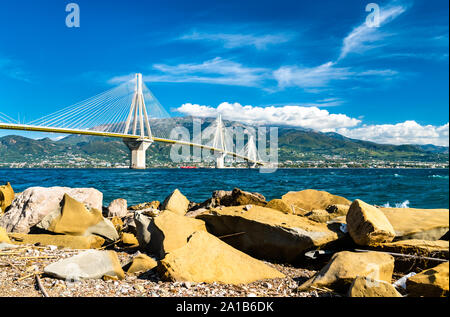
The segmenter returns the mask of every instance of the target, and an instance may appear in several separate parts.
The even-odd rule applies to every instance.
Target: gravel
[[[0,297],[42,297],[43,293],[38,286],[35,275],[39,274],[43,286],[50,297],[324,297],[335,296],[333,293],[319,290],[308,292],[297,292],[297,287],[309,278],[314,275],[315,271],[296,267],[264,262],[285,274],[286,278],[260,281],[244,285],[236,285],[213,283],[170,282],[162,282],[154,271],[149,271],[137,276],[127,274],[124,280],[108,280],[98,279],[94,280],[72,281],[59,280],[42,274],[44,267],[49,264],[77,254],[84,250],[57,249],[51,246],[45,247],[29,245],[21,245],[19,248],[0,250]],[[122,265],[127,264],[133,257],[134,251],[115,248]]]

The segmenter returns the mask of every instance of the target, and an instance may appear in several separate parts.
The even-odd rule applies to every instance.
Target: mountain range
[[[422,162],[448,162],[449,147],[429,145],[391,145],[351,139],[336,133],[323,133],[301,128],[278,127],[279,162],[290,162],[324,160],[330,161],[337,160],[367,161],[372,160],[399,162],[405,161]],[[70,135],[57,140],[53,140],[49,138],[39,139],[32,139],[15,135],[0,137],[0,163],[4,164],[24,162],[39,164],[60,160],[61,164],[67,166],[75,165],[79,166],[83,164],[87,166],[100,162],[108,162],[113,165],[128,165],[129,153],[128,149],[120,139],[90,136]],[[168,135],[172,126],[182,126],[191,132],[193,128],[192,118],[188,117],[157,120],[151,122],[152,128],[156,135]],[[170,145],[154,143],[147,152],[147,158],[150,166],[170,163],[169,157]],[[245,127],[240,123],[224,121],[226,126]],[[202,129],[212,123],[213,119],[203,119]]]

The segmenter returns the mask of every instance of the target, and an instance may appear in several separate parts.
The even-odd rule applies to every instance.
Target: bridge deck
[[[49,127],[15,124],[8,124],[0,123],[0,129],[41,132],[58,133],[66,134],[85,135],[98,136],[118,138],[125,139],[135,139],[145,141],[145,140],[163,143],[184,145],[201,148],[217,152],[223,153],[236,158],[240,158],[251,163],[259,165],[263,165],[262,162],[252,160],[242,155],[232,152],[225,151],[220,149],[200,144],[193,143],[179,140],[174,140],[162,138],[155,137],[151,138],[147,137],[142,138],[142,137],[138,135],[134,135],[117,133],[106,132],[91,130],[85,130],[69,129]]]

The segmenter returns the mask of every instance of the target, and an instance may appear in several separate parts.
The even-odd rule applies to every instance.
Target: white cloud
[[[339,59],[346,57],[349,53],[361,53],[378,46],[382,46],[386,44],[381,41],[391,35],[381,31],[381,27],[395,19],[407,10],[406,6],[396,5],[393,6],[388,6],[380,8],[379,27],[372,27],[367,25],[365,21],[360,25],[352,30],[344,39],[340,54]]]
[[[229,60],[218,57],[211,60],[206,61],[202,63],[196,63],[172,65],[162,64],[155,64],[152,66],[162,74],[148,75],[144,75],[142,79],[146,82],[160,82],[183,83],[201,83],[255,87],[260,86],[262,82],[267,76],[267,69],[263,68],[255,68],[243,66],[242,64]],[[119,76],[111,79],[111,83],[123,82],[130,79],[130,76]]]
[[[443,146],[449,146],[449,123],[442,126],[427,125],[423,126],[414,121],[405,121],[405,122],[394,124],[372,125],[364,125],[360,127],[351,129],[345,128],[338,129],[337,132],[347,137],[380,143],[389,144],[431,144]]]
[[[295,86],[310,90],[314,88],[322,88],[328,86],[333,81],[340,81],[358,78],[359,79],[368,76],[377,76],[380,78],[389,78],[398,74],[398,72],[390,69],[378,70],[366,70],[360,71],[346,67],[336,67],[336,63],[332,62],[329,62],[316,67],[306,68],[300,68],[296,66],[284,66],[273,72],[273,76],[277,81],[280,88],[292,87]]]
[[[421,125],[414,121],[407,121],[395,124],[367,125],[361,125],[361,120],[350,117],[344,114],[333,114],[326,110],[315,107],[307,107],[294,105],[259,107],[248,105],[244,106],[238,103],[233,103],[223,102],[216,108],[210,106],[186,103],[175,110],[185,115],[197,117],[216,117],[220,114],[224,119],[242,122],[255,125],[266,125],[287,126],[308,128],[322,132],[336,132],[347,137],[384,144],[392,144],[396,145],[405,144],[432,144],[442,146],[449,146],[449,123],[441,126],[425,125]]]
[[[338,128],[347,127],[353,127],[359,124],[360,120],[349,117],[343,114],[331,114],[326,110],[315,107],[289,106],[276,107],[272,106],[266,107],[257,107],[249,105],[244,106],[238,103],[233,103],[223,102],[216,108],[209,106],[187,103],[178,108],[177,111],[184,114],[199,117],[215,117],[220,113],[224,119],[243,122],[250,124],[278,125],[309,128],[320,131],[333,131]]]
[[[292,86],[296,86],[304,88],[318,88],[326,86],[330,81],[337,80],[344,80],[349,78],[353,73],[347,68],[334,67],[336,66],[333,62],[329,62],[316,67],[306,68],[300,68],[296,66],[284,66],[273,72],[273,76],[278,82],[279,87],[283,88]]]
[[[253,34],[231,33],[208,33],[196,32],[194,31],[179,38],[185,40],[205,41],[218,42],[222,42],[224,47],[232,49],[233,48],[248,46],[253,46],[259,50],[266,49],[268,45],[272,45],[277,44],[288,42],[292,37],[287,34],[271,34],[257,35]]]

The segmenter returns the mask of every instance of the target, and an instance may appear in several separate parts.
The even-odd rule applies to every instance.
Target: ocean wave
[[[410,201],[408,200],[403,201],[405,202],[399,203],[394,203],[394,206],[391,206],[389,202],[388,202],[381,207],[390,208],[411,208],[409,207]]]
[[[428,177],[432,178],[445,179],[449,179],[449,178],[448,174],[447,176],[443,175],[432,175]]]

